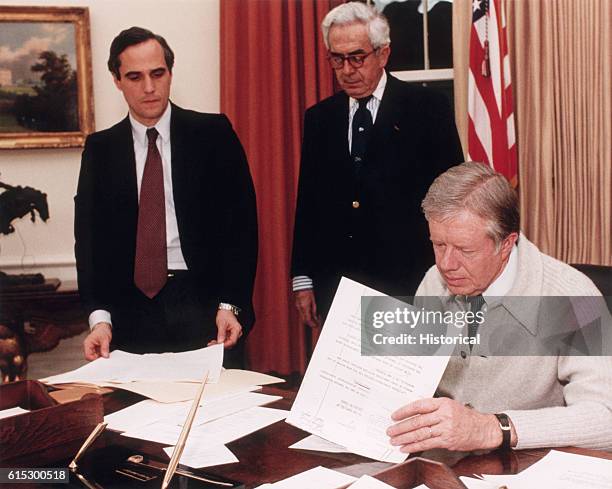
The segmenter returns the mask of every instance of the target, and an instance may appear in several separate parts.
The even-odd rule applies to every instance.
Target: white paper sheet
[[[361,327],[361,296],[383,296],[383,294],[351,280],[342,278],[321,334],[287,422],[304,430],[345,447],[352,452],[377,460],[396,463],[404,461],[407,456],[390,444],[385,430],[392,424],[391,413],[409,402],[433,395],[448,362],[449,356],[391,357],[362,356],[360,351]]]
[[[132,431],[153,423],[160,422],[164,424],[182,426],[191,407],[191,401],[170,404],[157,402],[153,400],[145,400],[105,416],[105,420],[108,424],[107,428],[118,431]],[[255,406],[261,406],[275,401],[282,398],[278,396],[273,396],[250,392],[245,392],[227,396],[214,400],[203,399],[200,403],[201,409],[199,409],[193,423],[194,427]]]
[[[593,457],[552,450],[542,459],[515,476],[493,475],[483,475],[484,480],[499,485],[505,484],[512,489],[530,489],[534,487],[550,487],[556,489],[612,489],[612,460]]]
[[[255,407],[197,426],[192,426],[188,439],[203,446],[214,446],[223,445],[240,438],[281,420],[286,418],[288,411],[262,407]],[[158,442],[163,444],[174,445],[178,439],[181,429],[181,425],[156,422],[125,432],[123,436]]]
[[[396,488],[377,479],[368,475],[363,475],[354,483],[350,486],[350,489],[396,489]],[[414,489],[422,489],[427,486],[420,486]]]
[[[90,386],[95,385],[103,387],[126,390],[163,403],[171,403],[192,400],[195,396],[200,384],[190,382],[175,382],[163,381],[145,382],[141,381],[118,384],[113,382],[101,382],[77,383],[77,385]],[[284,382],[283,379],[260,373],[243,370],[231,369],[221,371],[218,382],[213,384],[207,383],[204,390],[203,397],[209,400],[216,399],[241,392],[260,390],[262,385]],[[58,376],[49,378],[55,380]],[[63,376],[68,374],[60,374]]]
[[[480,479],[463,476],[459,477],[459,478],[464,484],[468,489],[498,489],[499,487],[498,485],[492,482]]]
[[[264,406],[283,398],[280,396],[274,396],[250,392],[240,393],[235,395],[211,401],[205,400],[201,403],[202,408],[197,413],[193,423],[196,426],[206,423],[258,406]]]
[[[240,462],[229,449],[223,445],[211,447],[204,447],[192,442],[188,439],[179,463],[194,468],[199,468],[215,466],[219,465]],[[174,447],[168,447],[163,449],[166,454],[171,457]]]
[[[15,407],[7,409],[0,411],[0,419],[1,419],[21,414],[28,412],[28,410],[26,410],[20,407]]]
[[[108,358],[99,358],[75,370],[66,373],[53,376],[40,380],[49,384],[56,384],[76,382],[98,384],[105,382],[122,383],[140,381],[155,382],[159,381],[184,382],[201,382],[205,371],[208,370],[208,383],[214,383],[218,382],[222,366],[223,356],[223,345],[215,345],[197,350],[177,353],[145,354],[140,355],[116,350],[112,352]]]
[[[297,449],[319,451],[323,452],[334,453],[345,453],[349,451],[346,448],[337,444],[331,442],[315,435],[310,435],[305,438],[293,444],[288,448]]]
[[[186,412],[183,418],[183,422],[189,409],[189,406],[185,412],[184,407],[190,403],[172,403],[174,404],[161,403],[151,400],[145,400],[132,405],[110,414],[105,415],[104,420],[107,424],[107,429],[118,431],[127,431],[134,430],[145,425],[148,425],[158,421],[179,415],[179,413]]]
[[[356,480],[355,477],[350,476],[337,471],[320,466],[300,473],[270,485],[271,489],[336,489],[344,486]]]

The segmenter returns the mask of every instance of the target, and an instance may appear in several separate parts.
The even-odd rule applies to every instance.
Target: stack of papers
[[[183,452],[179,463],[194,468],[199,468],[238,462],[238,458],[224,445],[286,418],[288,411],[259,407],[282,398],[279,396],[272,396],[247,391],[241,393],[218,396],[214,399],[202,399],[199,409],[194,420]],[[152,400],[145,400],[104,417],[109,429],[122,432],[122,436],[152,441],[171,446],[163,450],[170,457],[181,431],[192,402],[162,403]]]
[[[218,344],[213,346],[187,352],[152,354],[135,354],[117,350],[111,352],[109,358],[99,358],[75,370],[43,379],[43,382],[51,384],[74,383],[88,383],[96,385],[102,385],[109,383],[119,384],[142,381],[151,382],[193,382],[200,383],[206,370],[208,373],[208,383],[214,383],[218,382],[222,367],[223,355],[223,346]]]
[[[197,350],[177,353],[147,354],[134,354],[116,350],[112,352],[108,358],[99,358],[75,370],[40,380],[48,384],[59,385],[63,384],[90,385],[123,389],[163,402],[175,402],[188,400],[194,398],[205,372],[208,371],[207,387],[218,384],[222,372],[223,350],[222,345],[216,345]]]
[[[288,411],[262,407],[255,407],[196,427],[192,427],[179,463],[195,468],[204,467],[226,463],[238,462],[237,458],[223,445],[273,424],[286,418]],[[182,426],[173,426],[156,423],[137,431],[127,432],[122,435],[165,444],[174,444],[178,439]],[[173,447],[164,450],[170,457]],[[155,430],[154,434],[148,430]]]
[[[255,407],[197,426],[192,426],[187,442],[187,447],[193,443],[208,447],[226,444],[286,418],[288,412],[283,410],[261,407]],[[155,422],[121,434],[124,436],[151,441],[163,444],[174,445],[178,439],[182,428],[182,424]]]
[[[40,380],[48,384],[60,385],[65,384],[91,385],[123,389],[163,403],[173,403],[194,399],[205,371],[210,372],[202,397],[208,401],[232,394],[256,390],[261,386],[284,381],[282,379],[255,372],[240,370],[226,370],[222,369],[223,351],[222,344],[213,346],[188,352],[138,355],[117,350],[112,352],[109,358],[100,358],[75,370]]]
[[[483,475],[482,479],[475,479],[467,477],[461,477],[462,482],[470,489],[497,489],[504,485],[509,489],[531,489],[535,487],[549,487],[557,489],[612,489],[612,460],[603,459],[552,450],[538,462],[516,475]]]
[[[121,432],[123,436],[152,441],[172,446],[164,451],[170,456],[177,441],[205,372],[209,371],[208,380],[180,460],[181,464],[196,468],[236,462],[237,458],[226,448],[225,444],[286,418],[288,411],[260,407],[282,398],[253,392],[263,385],[284,381],[278,378],[250,371],[222,369],[223,345],[216,345],[190,352],[139,355],[118,351],[113,351],[108,359],[100,358],[76,370],[44,379],[45,383],[56,384],[75,383],[117,388],[131,391],[150,398],[104,417],[109,429]]]
[[[171,425],[182,426],[193,403],[189,401],[174,403],[162,403],[149,399],[132,405],[119,411],[105,416],[105,420],[108,424],[107,428],[117,431],[126,432],[136,431],[156,423]],[[280,399],[282,397],[249,392],[244,392],[211,399],[203,398],[200,402],[200,406],[193,423],[193,427],[257,406],[262,406]]]

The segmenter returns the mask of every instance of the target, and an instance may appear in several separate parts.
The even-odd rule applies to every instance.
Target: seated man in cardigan
[[[604,336],[598,356],[551,353],[531,355],[532,347],[547,328],[563,326],[559,320],[552,327],[550,317],[558,318],[558,311],[550,307],[556,298],[580,298],[599,303],[602,295],[587,277],[570,266],[544,254],[520,232],[519,205],[517,195],[505,178],[486,165],[478,163],[464,163],[447,171],[435,180],[422,203],[437,263],[425,274],[416,296],[439,297],[450,302],[463,301],[484,311],[484,321],[478,326],[483,335],[503,317],[502,347],[521,335],[530,341],[521,343],[526,349],[494,355],[482,355],[478,348],[458,347],[449,362],[434,398],[415,401],[395,411],[392,416],[394,423],[387,431],[392,445],[400,446],[403,452],[415,452],[437,448],[464,451],[513,447],[517,449],[556,446],[578,446],[602,449],[612,449],[612,362],[605,339],[609,328],[607,321],[599,331]],[[524,304],[539,300],[539,315],[529,315]],[[609,312],[599,311],[609,322]]]

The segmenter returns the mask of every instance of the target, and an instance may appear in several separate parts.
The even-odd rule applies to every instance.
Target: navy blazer
[[[293,244],[292,276],[307,275],[312,278],[319,308],[326,312],[342,274],[391,295],[412,295],[427,270],[434,262],[428,229],[420,204],[433,180],[447,169],[464,160],[452,112],[445,96],[429,89],[408,84],[388,75],[387,83],[367,147],[365,161],[358,173],[349,153],[348,142],[349,97],[342,91],[306,110]]]
[[[213,302],[226,302],[236,305],[247,313],[240,319],[245,332],[253,322],[252,295],[257,256],[257,220],[254,188],[243,148],[225,115],[198,113],[172,105],[170,126],[173,192],[182,252],[189,270],[194,274],[202,296]],[[90,135],[86,140],[75,202],[75,249],[80,294],[88,313],[96,309],[114,310],[128,306],[137,290],[133,282],[138,206],[136,171],[131,124],[127,117],[113,127]]]

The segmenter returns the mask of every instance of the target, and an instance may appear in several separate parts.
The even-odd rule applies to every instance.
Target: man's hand
[[[295,292],[294,294],[295,298],[295,304],[299,314],[301,322],[313,328],[320,327],[321,323],[320,318],[317,313],[317,307],[313,289],[308,289]]]
[[[411,453],[438,448],[444,448],[457,451],[469,451],[483,449],[494,449],[500,446],[502,441],[502,435],[497,418],[492,414],[483,414],[456,401],[448,398],[437,398],[433,399],[422,399],[411,403],[399,409],[392,414],[392,419],[400,422],[391,426],[387,430],[392,445],[401,446],[401,451],[405,453]],[[512,446],[516,445],[516,433],[512,425]]]
[[[112,336],[112,329],[110,324],[105,322],[100,322],[95,325],[90,333],[83,342],[84,355],[86,360],[91,361],[100,357],[107,358],[109,357],[109,349]]]
[[[242,327],[232,311],[219,309],[216,316],[216,324],[218,332],[216,340],[212,340],[208,343],[208,347],[215,344],[223,344],[225,348],[230,348],[236,345],[237,341],[242,335]]]

